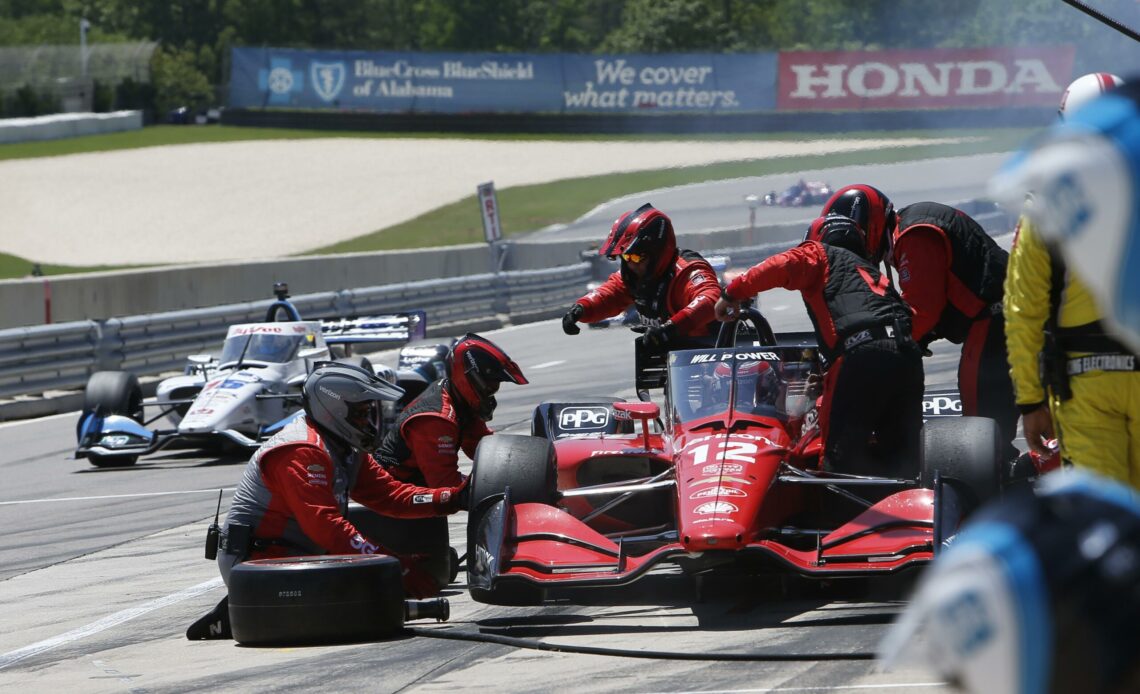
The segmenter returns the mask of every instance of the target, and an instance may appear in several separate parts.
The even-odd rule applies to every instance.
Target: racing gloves
[[[461,484],[455,487],[448,487],[436,489],[433,494],[433,504],[441,514],[453,514],[460,510],[466,510],[468,505],[470,476],[464,478]]]
[[[649,326],[646,330],[644,334],[640,339],[646,347],[657,349],[663,348],[673,340],[676,336],[677,330],[675,324],[668,321],[662,324]]]
[[[562,318],[562,330],[568,335],[576,335],[580,333],[580,329],[577,325],[578,320],[584,312],[584,308],[581,304],[575,303]]]

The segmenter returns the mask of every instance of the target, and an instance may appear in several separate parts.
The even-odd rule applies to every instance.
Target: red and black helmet
[[[866,235],[857,223],[852,219],[843,215],[832,213],[818,218],[812,222],[805,236],[805,241],[817,241],[824,244],[844,248],[866,259],[868,256],[867,252]]]
[[[502,350],[488,339],[469,333],[456,342],[448,356],[448,377],[455,391],[462,400],[475,411],[478,417],[485,421],[490,421],[497,403],[494,397],[501,382],[510,382],[521,385],[528,383],[519,366]]]
[[[878,189],[866,184],[853,184],[838,189],[824,205],[820,214],[825,217],[830,214],[839,214],[854,220],[865,233],[866,239],[866,252],[860,254],[876,265],[883,260],[892,234],[897,223],[897,218],[894,207],[890,200]]]
[[[676,254],[676,241],[672,223],[668,216],[648,203],[635,210],[624,214],[616,220],[606,241],[598,253],[611,259],[621,257],[625,260],[633,260],[625,256],[647,256],[653,261],[652,275],[657,276],[662,275],[673,261]]]

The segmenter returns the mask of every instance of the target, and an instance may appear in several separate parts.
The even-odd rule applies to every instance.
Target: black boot
[[[190,625],[186,632],[186,637],[190,640],[209,640],[232,639],[228,606],[228,594],[209,612]]]

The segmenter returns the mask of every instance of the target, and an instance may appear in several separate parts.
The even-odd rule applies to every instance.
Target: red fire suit
[[[807,241],[794,248],[771,257],[734,279],[725,289],[726,298],[736,302],[776,286],[801,291],[826,363],[820,419],[827,466],[845,473],[881,474],[885,463],[889,474],[910,475],[917,472],[918,448],[924,378],[920,351],[910,337],[910,310],[872,264],[844,248]],[[874,454],[869,447],[873,435],[878,446]]]
[[[698,254],[683,250],[677,257],[670,272],[639,290],[633,286],[636,279],[619,271],[611,274],[604,283],[577,301],[584,309],[579,321],[587,323],[596,322],[614,315],[634,304],[641,316],[663,322],[672,321],[677,335],[689,337],[707,334],[710,324],[715,320],[714,307],[720,293],[719,282],[712,266]]]

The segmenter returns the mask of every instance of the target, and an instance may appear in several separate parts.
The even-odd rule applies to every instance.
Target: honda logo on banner
[[[478,185],[477,194],[482,216],[485,239],[489,244],[501,240],[502,235],[497,205],[497,198],[493,181]]]
[[[785,110],[899,110],[919,108],[954,108],[1055,107],[1072,75],[1075,47],[1067,45],[977,49],[947,49],[883,51],[791,52],[780,54],[778,64],[778,109]]]

